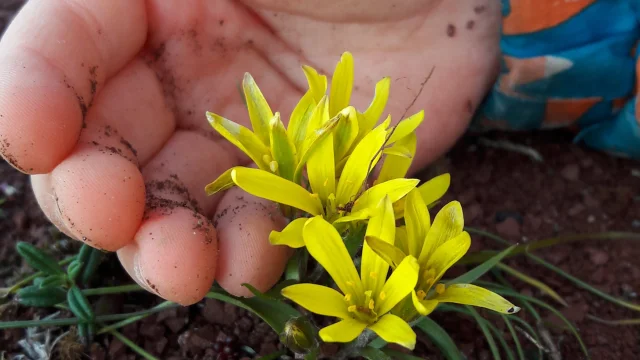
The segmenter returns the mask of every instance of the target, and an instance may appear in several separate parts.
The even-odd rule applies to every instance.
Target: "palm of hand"
[[[0,137],[3,156],[22,171],[33,174],[32,183],[39,202],[50,220],[68,235],[102,249],[116,251],[124,267],[140,285],[169,300],[188,305],[201,299],[215,279],[233,294],[249,295],[240,284],[247,282],[262,290],[271,286],[280,275],[289,252],[285,248],[270,246],[266,240],[270,231],[284,226],[272,205],[234,189],[221,196],[207,197],[202,188],[229,167],[248,160],[213,133],[204,115],[207,110],[248,125],[248,118],[239,90],[243,72],[251,72],[272,107],[286,119],[307,86],[300,65],[308,64],[329,75],[343,51],[352,51],[357,67],[352,103],[361,109],[369,104],[376,81],[386,75],[392,78],[391,95],[387,110],[396,122],[407,109],[411,114],[425,108],[426,119],[419,134],[417,166],[425,165],[449,147],[461,132],[490,81],[497,52],[497,4],[491,3],[484,13],[431,0],[423,4],[330,3],[325,8],[313,10],[312,2],[291,4],[266,0],[250,5],[226,1],[194,1],[185,6],[180,1],[119,1],[111,3],[31,1],[12,25],[0,45],[0,106],[4,115],[0,122]],[[422,93],[421,85],[432,69],[436,70]],[[449,23],[459,24],[452,35]]]

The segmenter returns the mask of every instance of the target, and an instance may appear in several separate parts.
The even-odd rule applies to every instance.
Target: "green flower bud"
[[[318,346],[318,343],[316,339],[316,334],[317,332],[313,325],[304,317],[297,317],[290,320],[285,324],[284,329],[280,336],[281,343],[283,344],[293,352],[301,354],[306,354]]]

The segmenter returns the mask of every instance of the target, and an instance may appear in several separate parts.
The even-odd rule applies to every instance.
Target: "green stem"
[[[108,287],[97,288],[91,289],[86,289],[82,291],[86,296],[103,295],[124,293],[140,291],[144,291],[143,288],[136,284],[125,285]]]
[[[102,328],[97,332],[97,335],[100,335],[106,332],[108,332],[130,324],[140,320],[152,314],[151,311],[150,313],[133,316],[118,322]],[[175,307],[173,302],[165,301],[150,310],[159,310],[172,307]]]
[[[115,330],[111,330],[108,332],[119,340],[124,344],[129,347],[134,351],[144,358],[148,360],[160,360],[137,345],[129,339],[122,334]]]
[[[30,320],[24,321],[20,321],[0,322],[0,329],[23,328],[45,326],[62,326],[75,325],[81,322],[81,320],[77,318],[67,318],[65,319]],[[108,322],[117,321],[143,315],[148,315],[162,311],[167,308],[180,306],[179,304],[175,304],[171,304],[160,308],[157,307],[141,311],[128,313],[97,316],[95,321],[102,322]]]

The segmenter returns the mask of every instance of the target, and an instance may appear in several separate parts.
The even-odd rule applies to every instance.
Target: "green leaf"
[[[640,325],[640,318],[630,319],[609,320],[598,317],[593,315],[588,314],[585,316],[591,320],[601,323],[612,326],[629,326],[629,325],[633,326]]]
[[[65,301],[66,297],[66,291],[59,287],[40,287],[36,285],[32,285],[21,289],[16,294],[18,303],[25,306],[38,307],[50,307]]]
[[[95,272],[101,263],[104,257],[104,253],[100,250],[87,246],[89,250],[88,258],[84,263],[83,270],[79,278],[79,282],[84,285],[87,285],[93,276]]]
[[[471,315],[476,321],[478,325],[485,337],[489,346],[491,352],[495,360],[500,360],[501,358],[500,353],[498,349],[494,339],[485,321],[472,306],[465,306]]]
[[[535,287],[555,300],[562,305],[566,307],[568,306],[567,302],[555,291],[549,286],[542,282],[519,271],[509,266],[502,263],[497,263],[496,267],[532,286]]]
[[[41,250],[30,244],[25,242],[18,242],[16,246],[17,251],[25,260],[29,265],[36,269],[41,271],[46,274],[64,274],[64,271],[54,258]]]
[[[526,360],[522,347],[517,334],[513,325],[509,319],[506,315],[500,314],[500,315],[508,329],[510,333],[514,343],[516,347],[516,351],[518,355],[518,359],[521,360]]]
[[[423,359],[412,355],[403,353],[404,352],[397,351],[390,349],[384,348],[386,349],[382,349],[382,351],[393,359],[400,360],[420,360]]]
[[[81,323],[77,325],[78,332],[78,336],[79,336],[83,345],[87,346],[91,344],[95,335],[95,325],[92,323]]]
[[[373,347],[366,347],[359,349],[356,353],[356,354],[361,356],[366,359],[371,360],[393,360],[393,358],[381,350],[377,349]]]
[[[58,287],[63,286],[67,284],[67,280],[65,275],[51,275],[44,278],[39,278],[42,280],[39,280],[37,286],[41,288],[45,288]],[[34,286],[36,282],[34,279]]]
[[[73,314],[84,322],[92,322],[94,319],[94,314],[90,304],[85,296],[82,292],[77,286],[72,286],[69,290],[67,294],[67,300],[69,307]]]
[[[272,299],[267,297],[259,296],[248,298],[242,298],[233,296],[220,289],[215,288],[205,296],[211,298],[219,300],[241,307],[254,313],[273,328],[278,333],[282,332],[287,321],[292,318],[302,316],[299,312],[292,307],[282,301]]]
[[[449,284],[464,283],[472,283],[478,279],[495,266],[504,258],[512,252],[517,245],[513,245],[488,259],[481,264],[464,274],[454,279],[446,282]]]
[[[272,353],[258,358],[258,360],[275,360],[280,358],[281,356],[286,354],[286,352],[284,351],[277,351],[279,352]]]
[[[294,254],[288,261],[285,270],[285,279],[300,282],[306,269],[306,262],[308,253],[304,247],[302,248],[296,249]],[[305,266],[303,268],[303,262]]]
[[[69,280],[74,281],[80,273],[82,269],[83,265],[84,264],[77,259],[71,263],[67,268],[67,275],[69,279]]]
[[[433,320],[428,317],[424,317],[416,326],[426,334],[430,339],[440,350],[443,356],[448,360],[463,360],[462,352],[457,347],[455,343],[451,338],[448,333]]]

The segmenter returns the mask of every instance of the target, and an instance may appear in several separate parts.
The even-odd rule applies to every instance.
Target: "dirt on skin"
[[[561,131],[545,133],[491,136],[492,140],[503,139],[531,146],[543,156],[545,162],[537,162],[522,154],[486,146],[475,138],[464,139],[446,156],[421,175],[423,181],[445,172],[451,173],[452,185],[442,204],[454,199],[462,202],[466,225],[496,233],[513,242],[524,243],[554,236],[612,231],[640,232],[640,163],[591,151],[571,144],[571,134]],[[123,334],[152,354],[163,359],[248,359],[272,353],[282,348],[275,333],[263,322],[245,310],[214,300],[206,300],[192,307],[167,310],[121,329]],[[2,161],[0,165],[0,244],[0,286],[11,285],[31,270],[17,255],[14,246],[17,241],[28,241],[60,258],[77,252],[78,243],[65,238],[46,219],[37,205],[27,178]],[[556,305],[566,317],[576,324],[594,360],[627,360],[640,358],[640,329],[630,326],[608,326],[589,320],[588,314],[611,320],[633,318],[638,315],[578,289],[559,276],[520,256],[506,263],[549,285],[561,295],[569,306],[565,308]],[[583,242],[559,246],[537,253],[549,262],[606,292],[636,303],[640,289],[640,248],[627,239]],[[98,336],[86,352],[75,340],[72,333],[57,344],[52,359],[136,359],[135,355],[121,342],[109,336]],[[451,313],[436,313],[432,317],[447,330],[469,359],[491,359],[491,354],[484,338],[473,320]],[[94,307],[99,314],[138,311],[157,304],[162,301],[151,294],[137,293],[92,298]],[[556,317],[541,310],[548,336],[543,346],[558,349],[562,359],[584,359],[577,342]],[[112,254],[102,263],[92,287],[132,283]],[[23,308],[11,302],[0,306],[0,321],[23,320],[45,317],[53,312],[48,309]],[[17,342],[29,337],[26,329],[0,331],[0,355],[8,359],[25,352]],[[419,334],[415,355],[431,359],[443,359],[426,335]],[[4,27],[23,1],[5,0],[0,3],[0,30]],[[553,300],[514,278],[505,276],[521,293],[534,296],[554,305]],[[473,234],[472,251],[498,248],[495,242]],[[518,338],[527,352],[535,352],[536,347],[522,335]],[[510,339],[508,331],[500,320],[492,322]],[[53,338],[63,333],[63,329],[51,328]],[[495,319],[491,313],[480,311],[483,316]],[[61,312],[57,317],[70,317],[69,313]],[[31,340],[43,340],[32,333]]]

